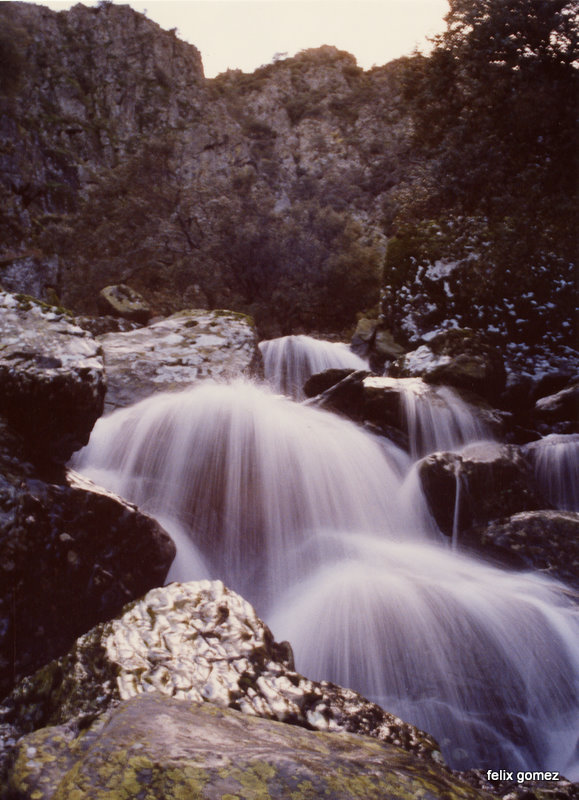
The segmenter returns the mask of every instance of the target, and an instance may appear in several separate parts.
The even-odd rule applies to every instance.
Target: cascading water
[[[556,770],[578,777],[579,763],[572,726],[579,709],[579,623],[566,588],[545,578],[503,571],[445,548],[412,481],[411,461],[391,444],[334,415],[273,395],[270,390],[245,383],[226,385],[203,383],[183,393],[157,396],[98,421],[88,446],[75,458],[75,466],[92,479],[121,494],[156,516],[178,543],[178,558],[169,578],[187,580],[217,576],[251,600],[279,638],[289,638],[296,651],[298,669],[311,677],[327,678],[360,691],[437,736],[451,765]],[[488,434],[471,419],[458,427],[451,421],[442,444],[440,418],[448,420],[448,407],[465,420],[465,408],[445,391],[430,416],[438,433],[433,437],[420,422],[414,452],[449,446],[449,437],[459,445]]]
[[[489,427],[473,412],[473,408],[459,397],[458,393],[447,387],[429,385],[420,378],[368,377],[365,382],[368,386],[383,387],[395,387],[400,393],[402,414],[408,434],[411,455],[416,459],[434,451],[451,450],[473,441],[492,438]]]
[[[263,357],[265,378],[276,391],[299,400],[304,399],[303,386],[310,376],[331,368],[350,369],[368,369],[368,363],[351,351],[347,344],[318,340],[306,335],[293,335],[261,342],[259,346]]]
[[[195,545],[213,573],[263,609],[275,591],[285,588],[299,573],[299,546],[323,530],[365,530],[397,539],[435,535],[424,505],[403,491],[402,480],[387,451],[355,425],[328,412],[306,408],[246,382],[226,386],[207,382],[179,394],[159,395],[98,421],[88,446],[77,457],[74,465],[90,478],[136,503],[144,510],[162,518],[170,533],[184,526],[190,530]],[[319,553],[317,563],[322,563],[325,554]]]
[[[275,635],[292,642],[299,670],[311,677],[354,687],[384,707],[436,736],[448,761],[458,770],[476,765],[484,769],[503,764],[515,769],[544,768],[555,763],[564,774],[577,775],[577,731],[579,664],[578,619],[559,584],[534,575],[509,573],[428,542],[414,543],[394,542],[358,535],[340,543],[348,550],[347,558],[330,560],[320,570],[313,570],[280,600],[268,617]]]
[[[552,434],[534,442],[529,443],[525,448],[525,452],[533,464],[537,481],[545,495],[555,508],[562,510],[579,511],[579,434],[563,435]]]

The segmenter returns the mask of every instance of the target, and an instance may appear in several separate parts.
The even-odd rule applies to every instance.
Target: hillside
[[[230,71],[212,80],[204,79],[200,52],[126,6],[105,3],[94,9],[80,5],[61,13],[23,3],[1,4],[2,121],[0,129],[2,211],[0,213],[0,283],[6,288],[54,298],[77,311],[95,312],[95,298],[104,285],[124,281],[143,293],[157,314],[186,307],[228,307],[252,314],[264,336],[298,331],[347,331],[362,311],[376,317],[407,347],[433,328],[471,327],[517,344],[572,346],[573,282],[577,251],[573,233],[573,114],[556,112],[576,77],[567,55],[556,75],[540,40],[525,84],[519,64],[509,64],[502,95],[498,95],[497,64],[508,63],[489,54],[488,78],[478,77],[475,88],[459,76],[474,68],[484,77],[486,66],[477,63],[469,67],[469,37],[464,28],[457,41],[442,36],[429,59],[417,55],[365,72],[356,66],[354,57],[327,45],[257,69],[253,74]],[[549,100],[548,128],[528,111],[530,89]],[[549,31],[572,3],[557,3],[559,17],[545,21]],[[519,90],[517,105],[506,105],[503,96]],[[509,114],[519,121],[511,142]],[[482,111],[477,98],[485,90],[488,101]],[[497,132],[497,119],[506,119],[505,130]]]

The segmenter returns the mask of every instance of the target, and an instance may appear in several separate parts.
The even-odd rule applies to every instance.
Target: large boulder
[[[0,697],[8,692],[15,681],[68,650],[77,637],[98,623],[117,614],[126,603],[163,582],[175,554],[173,542],[154,520],[119,498],[102,490],[71,472],[53,469],[51,479],[46,479],[30,461],[24,441],[0,417]]]
[[[97,338],[104,352],[108,385],[106,404],[110,410],[135,403],[156,392],[183,389],[197,380],[211,378],[225,379],[259,373],[261,368],[261,358],[257,344],[257,336],[251,318],[236,312],[228,311],[186,310],[141,329],[125,332],[111,332]]]
[[[426,382],[451,386],[457,389],[475,393],[495,405],[506,387],[506,373],[502,358],[495,346],[489,344],[478,334],[469,329],[442,331],[429,339],[428,343],[398,359],[390,369],[390,375],[398,377],[422,377]]]
[[[511,566],[528,569],[538,570],[574,586],[579,590],[579,513],[550,510],[538,510],[518,513],[503,519],[493,521],[467,531],[460,541],[466,546],[491,556]]]
[[[470,787],[433,761],[425,762],[398,747],[361,736],[310,731],[208,704],[170,698],[154,692],[133,698],[94,722],[85,732],[65,725],[44,729],[24,737],[19,745],[9,789],[23,800],[103,800],[114,797],[155,797],[163,800],[233,798],[314,800],[325,796],[337,800],[378,800],[417,797],[445,800],[482,800],[491,796]]]
[[[456,531],[463,531],[471,527],[522,511],[539,509],[545,505],[538,488],[531,468],[516,446],[489,442],[476,442],[465,447],[459,452],[441,452],[433,453],[422,459],[418,466],[418,472],[424,493],[433,515],[442,532],[450,536]]]
[[[86,444],[93,426],[103,409],[105,386],[104,370],[100,347],[89,333],[74,324],[74,320],[61,310],[24,297],[0,292],[0,412],[27,440],[38,459],[53,460],[65,463],[74,451]]]
[[[118,618],[98,626],[77,640],[70,652],[23,681],[5,701],[0,727],[6,741],[42,727],[93,718],[125,700],[155,691],[167,697],[228,707],[249,714],[321,731],[342,731],[367,735],[401,748],[430,763],[442,761],[437,744],[431,737],[355,693],[326,682],[312,682],[294,671],[291,649],[287,643],[278,644],[248,602],[218,582],[202,581],[184,584],[176,583],[150,591],[143,599],[128,606]]]

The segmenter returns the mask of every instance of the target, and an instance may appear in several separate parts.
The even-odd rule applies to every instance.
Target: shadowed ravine
[[[311,678],[328,679],[355,689],[436,736],[451,766],[559,770],[569,778],[579,778],[574,726],[579,708],[579,622],[563,585],[538,575],[508,572],[451,550],[435,527],[413,475],[411,459],[395,447],[346,420],[272,393],[269,388],[241,382],[229,385],[206,382],[180,394],[159,395],[98,421],[88,446],[75,458],[75,467],[94,480],[123,495],[157,517],[176,540],[179,554],[168,579],[220,578],[251,601],[279,639],[289,639],[295,650],[297,668]],[[460,446],[482,432],[471,419],[456,427],[451,391],[414,422],[423,442],[432,439],[438,449]],[[334,362],[321,367],[344,365],[338,356]],[[457,415],[465,414],[456,399]]]

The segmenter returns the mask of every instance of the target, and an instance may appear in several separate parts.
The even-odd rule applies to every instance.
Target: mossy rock
[[[326,797],[335,800],[370,800],[422,798],[426,800],[482,800],[490,796],[461,782],[443,767],[431,761],[427,763],[397,747],[357,735],[314,732],[207,704],[177,700],[149,693],[127,701],[97,721],[87,731],[75,731],[66,726],[44,729],[22,739],[10,780],[10,788],[18,797],[39,800],[106,800],[117,798],[141,798],[145,800],[208,800],[216,798],[234,800],[313,800]]]

